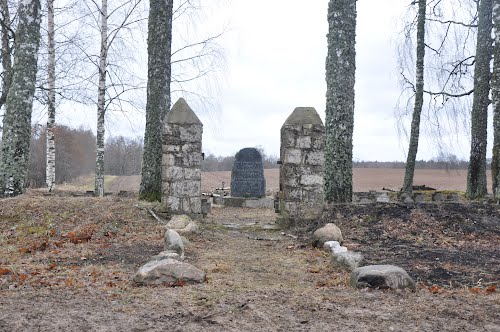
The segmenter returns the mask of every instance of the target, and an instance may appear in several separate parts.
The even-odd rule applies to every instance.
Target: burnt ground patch
[[[455,287],[485,285],[498,283],[500,275],[500,207],[494,204],[476,203],[465,204],[451,203],[436,204],[430,203],[405,205],[375,203],[364,205],[331,205],[324,211],[323,216],[318,222],[298,228],[298,232],[305,240],[315,229],[328,222],[333,222],[342,229],[346,246],[353,250],[362,252],[369,264],[393,264],[405,268],[413,278],[424,283],[451,286]]]

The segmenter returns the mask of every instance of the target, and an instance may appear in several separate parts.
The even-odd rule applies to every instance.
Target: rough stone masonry
[[[321,214],[324,199],[323,194],[324,163],[325,131],[322,121],[315,109],[311,107],[297,107],[286,120],[281,129],[281,142],[280,157],[281,161],[279,203],[280,213],[283,218],[289,220],[312,220]]]
[[[164,120],[164,129],[162,147],[162,209],[168,213],[173,214],[201,214],[201,172],[202,150],[202,139],[203,125],[184,99],[181,97],[167,114]]]

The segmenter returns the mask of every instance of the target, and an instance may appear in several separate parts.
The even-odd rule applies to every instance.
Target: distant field
[[[380,191],[384,188],[395,190],[399,190],[401,188],[404,175],[404,169],[356,168],[354,168],[353,173],[354,191],[359,192],[373,190]],[[424,185],[441,190],[454,190],[465,191],[467,172],[466,170],[454,170],[450,171],[442,170],[416,170],[415,175],[414,185]],[[202,191],[206,192],[222,186],[223,181],[226,187],[230,186],[231,171],[224,171],[222,172],[202,172]],[[109,184],[105,189],[109,192],[117,192],[121,190],[128,191],[138,191],[140,183],[140,176],[127,176],[109,177]],[[264,172],[268,194],[278,191],[279,185],[279,169],[266,169]],[[491,182],[491,176],[488,171],[488,190]],[[90,178],[89,188],[93,188],[93,178]]]
[[[403,169],[358,168],[353,169],[353,188],[356,192],[373,190],[380,191],[384,188],[395,190],[399,190],[402,186],[404,171]],[[456,190],[465,191],[467,174],[467,170],[454,170],[450,171],[442,170],[431,170],[427,169],[421,170],[416,169],[415,174],[414,185],[424,185],[441,190]],[[202,190],[207,191],[216,187],[220,187],[223,180],[229,187],[231,172],[226,172],[206,172],[202,173]],[[277,191],[279,187],[279,169],[268,169],[264,171],[266,180],[266,187],[273,192]],[[491,182],[490,173],[488,173],[488,189]]]

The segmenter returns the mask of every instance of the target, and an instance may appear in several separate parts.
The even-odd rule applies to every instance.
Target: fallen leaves
[[[465,288],[464,290],[470,293],[475,294],[481,295],[482,294],[490,294],[496,292],[496,286],[495,284],[485,288],[477,287],[473,287]],[[427,286],[423,285],[422,287],[427,289],[431,294],[443,294],[448,292],[452,290],[448,290],[443,287],[437,285]]]
[[[320,273],[320,268],[316,267],[312,267],[307,270],[308,273],[312,273],[317,274],[315,273]]]
[[[0,268],[0,276],[10,274],[11,272],[11,270],[7,268]]]
[[[496,292],[496,285],[492,285],[490,286],[484,290],[488,293],[491,293]]]
[[[76,232],[72,231],[73,232],[69,232],[67,236],[72,244],[77,244],[90,241],[92,237],[92,234],[77,234]]]
[[[444,292],[443,287],[441,287],[437,285],[433,285],[429,287],[428,288],[429,292],[432,294],[440,294]]]

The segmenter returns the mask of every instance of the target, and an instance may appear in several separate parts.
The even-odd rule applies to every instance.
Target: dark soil
[[[500,206],[491,204],[475,203],[466,204],[450,203],[437,204],[429,203],[407,205],[378,203],[363,205],[333,205],[325,212],[321,222],[302,228],[300,233],[304,236],[325,223],[332,222],[341,228],[347,247],[363,253],[369,264],[394,264],[405,268],[414,279],[430,285],[434,284],[457,287],[495,284],[500,281]]]

